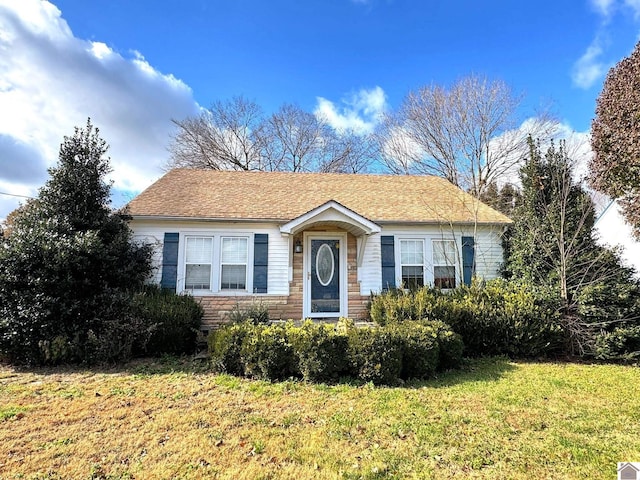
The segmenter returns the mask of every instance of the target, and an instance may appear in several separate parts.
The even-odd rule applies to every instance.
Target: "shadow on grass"
[[[217,375],[208,360],[191,356],[175,357],[171,355],[159,358],[137,358],[124,364],[93,366],[64,365],[51,367],[33,367],[7,366],[19,373],[33,373],[41,375],[87,374],[97,374],[162,375],[179,373],[186,374],[209,375]],[[297,379],[290,379],[272,384],[290,382],[325,388],[335,386],[359,388],[365,387],[378,388],[405,388],[409,389],[430,388],[443,388],[465,383],[498,381],[507,373],[517,368],[512,361],[505,357],[487,357],[476,359],[466,359],[460,369],[440,372],[433,378],[425,380],[410,380],[397,385],[385,385],[373,386],[371,383],[349,377],[344,377],[335,382],[327,384],[315,384]]]
[[[402,381],[396,385],[378,385],[372,388],[394,388],[417,389],[428,387],[429,388],[443,388],[465,383],[497,381],[501,379],[505,374],[517,368],[509,358],[505,357],[483,357],[485,358],[464,359],[463,365],[459,368],[437,373],[434,377],[422,380],[412,379],[406,381]],[[361,380],[346,377],[331,385],[351,386],[353,387],[374,386],[369,382],[365,382]]]
[[[186,356],[166,356],[161,357],[147,357],[135,358],[128,362],[119,364],[83,365],[68,364],[53,366],[37,366],[33,367],[17,365],[0,364],[17,372],[15,373],[32,373],[42,375],[81,374],[124,374],[147,375],[161,375],[175,373],[204,374],[213,373],[209,360],[196,358],[192,355]]]

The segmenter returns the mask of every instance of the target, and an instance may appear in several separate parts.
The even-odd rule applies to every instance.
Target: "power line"
[[[33,199],[34,197],[27,196],[23,195],[13,194],[5,192],[1,192],[0,190],[0,195],[5,195],[15,197],[25,198],[29,199]]]

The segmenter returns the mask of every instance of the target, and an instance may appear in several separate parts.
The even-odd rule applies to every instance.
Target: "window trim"
[[[178,230],[179,235],[177,293],[186,292],[198,296],[236,296],[253,295],[254,245],[254,237],[256,232],[251,231],[223,230]],[[210,289],[185,289],[186,271],[186,251],[187,239],[194,237],[206,237],[213,238]],[[221,289],[222,262],[222,237],[246,238],[247,243],[246,288],[241,290]]]
[[[400,261],[400,276],[399,274],[400,282],[396,285],[402,286],[402,288],[407,288],[403,281],[404,276],[403,271],[403,267],[422,267],[422,280],[423,286],[427,285],[426,280],[426,274],[427,266],[425,261],[427,257],[426,256],[426,243],[425,238],[417,237],[419,238],[408,238],[398,237],[398,245]],[[406,264],[402,263],[402,246],[403,242],[420,242],[422,245],[422,253],[423,263],[408,263]]]
[[[436,286],[435,271],[436,267],[454,267],[454,286],[450,288],[437,287],[443,290],[450,290],[455,288],[460,285],[459,277],[460,269],[458,257],[458,245],[455,239],[451,238],[440,238],[431,240],[432,252],[433,285]],[[434,244],[439,242],[442,243],[453,243],[454,255],[453,263],[436,263]],[[447,256],[445,251],[445,260],[449,260]]]
[[[393,235],[396,247],[394,252],[395,262],[396,286],[402,285],[402,271],[401,242],[405,240],[419,240],[423,241],[423,259],[424,263],[423,267],[424,285],[435,286],[435,275],[434,266],[445,266],[443,265],[434,265],[434,260],[433,256],[434,252],[433,241],[450,241],[454,242],[455,248],[455,257],[453,265],[446,265],[455,267],[455,276],[456,286],[462,285],[462,278],[461,255],[461,239],[460,235],[427,234],[413,233],[408,232]],[[451,289],[442,289],[446,291]]]
[[[221,292],[228,292],[232,293],[241,292],[251,292],[253,289],[249,290],[249,250],[250,238],[245,235],[228,235],[224,234],[219,237],[220,250],[219,263],[219,268],[218,291]],[[244,264],[238,263],[223,262],[223,245],[225,239],[244,239],[246,242],[246,261]],[[230,265],[235,266],[244,265],[245,269],[245,289],[222,288],[222,271],[224,265]]]
[[[214,240],[211,236],[199,235],[190,235],[185,238],[184,253],[184,290],[193,292],[198,291],[206,291],[210,290],[213,283],[213,259]],[[199,263],[187,262],[187,250],[190,239],[211,239],[211,257],[208,263],[201,262]],[[203,289],[187,288],[186,285],[187,273],[187,269],[188,265],[209,265],[209,289]]]

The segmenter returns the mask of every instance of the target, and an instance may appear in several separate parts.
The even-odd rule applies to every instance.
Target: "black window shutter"
[[[177,281],[178,255],[178,251],[179,233],[165,233],[164,238],[162,263],[161,288],[176,291]]]
[[[395,288],[395,264],[394,241],[394,236],[381,236],[381,252],[382,274],[382,287],[383,291]]]
[[[268,293],[268,287],[267,283],[268,273],[268,234],[255,234],[254,239],[253,287],[253,293]]]
[[[475,270],[475,246],[474,237],[468,237],[462,236],[462,250],[463,272],[463,281],[465,285],[470,285],[472,280],[473,275]]]

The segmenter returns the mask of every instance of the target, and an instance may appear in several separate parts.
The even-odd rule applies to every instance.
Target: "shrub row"
[[[383,326],[418,320],[440,320],[451,326],[453,330],[461,335],[465,346],[465,356],[506,355],[517,357],[535,357],[555,353],[562,349],[563,333],[559,320],[559,300],[549,290],[520,282],[498,279],[485,282],[474,281],[471,286],[463,286],[446,293],[430,286],[414,291],[394,290],[372,297],[370,314],[373,321]]]
[[[291,323],[266,325],[255,325],[249,322],[227,325],[211,333],[209,337],[209,350],[214,368],[220,372],[269,380],[300,377],[313,382],[330,382],[344,376],[349,376],[378,384],[396,384],[400,379],[425,378],[431,376],[438,370],[459,367],[463,348],[461,338],[442,322],[408,322],[398,325],[356,328],[351,320],[342,319],[336,324],[315,324],[308,321],[298,328]]]
[[[101,309],[95,308],[100,315],[69,325],[54,325],[47,329],[35,330],[27,319],[46,301],[55,306],[55,299],[41,299],[41,304],[31,311],[25,311],[25,321],[9,329],[10,322],[4,318],[0,307],[0,357],[18,364],[50,364],[73,363],[96,364],[128,361],[134,355],[159,356],[163,354],[178,354],[191,353],[195,350],[197,335],[200,329],[203,311],[199,303],[190,295],[178,295],[155,286],[148,286],[136,293],[111,291],[97,294],[86,302],[95,302],[101,305]]]
[[[154,356],[165,354],[171,354],[178,355],[188,353],[193,353],[196,348],[197,336],[200,330],[204,310],[199,302],[190,295],[179,295],[173,292],[154,285],[148,285],[135,296],[135,303],[138,316],[144,319],[144,323],[147,327],[148,335],[139,344],[137,353]]]

